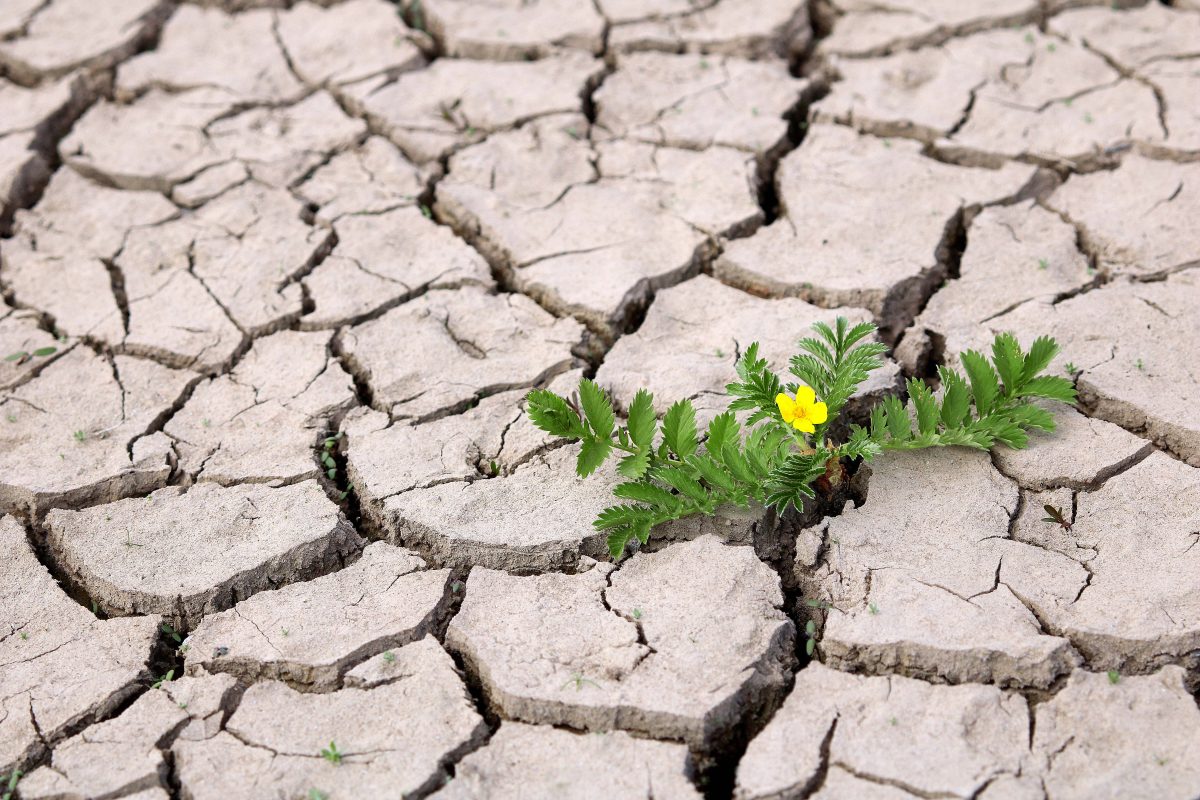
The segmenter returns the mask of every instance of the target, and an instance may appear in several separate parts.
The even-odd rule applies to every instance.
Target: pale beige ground
[[[0,355],[28,353],[0,363],[0,788],[19,770],[15,797],[45,800],[304,800],[366,798],[1052,800],[1200,798],[1200,225],[1200,5],[1190,0],[84,0],[6,0],[0,4]],[[548,439],[528,421],[521,400],[533,386],[564,392],[593,375],[623,410],[642,386],[660,402],[692,397],[704,422],[720,411],[734,362],[753,340],[780,370],[810,324],[840,315],[876,321],[890,354],[850,405],[854,415],[1001,331],[1055,335],[1064,351],[1050,368],[1077,381],[1081,402],[1025,452],[928,452],[884,457],[856,475],[853,502],[787,525],[752,510],[671,525],[617,566],[591,523],[618,478],[611,465],[585,481],[572,472],[577,447]],[[1043,522],[1045,503],[1064,509],[1071,531]]]

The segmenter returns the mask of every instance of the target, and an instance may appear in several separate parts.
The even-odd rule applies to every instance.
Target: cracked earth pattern
[[[1200,117],[1200,3],[1088,0],[4,0],[0,5],[0,356],[0,407],[0,793],[25,800],[310,800],[352,798],[1054,800],[1200,797]],[[890,358],[851,401],[854,416],[1000,331],[1058,337],[1064,351],[1051,368],[1076,380],[1081,402],[1026,451],[896,453],[859,470],[847,499],[780,520],[752,510],[664,526],[640,552],[614,566],[590,521],[609,502],[615,471],[575,478],[576,446],[548,439],[527,420],[521,399],[532,386],[564,392],[593,375],[624,409],[638,388],[694,400],[704,422],[719,411],[731,365],[753,339],[780,368],[810,324],[840,315],[876,321]],[[1070,530],[1042,521],[1044,504],[1064,508]]]

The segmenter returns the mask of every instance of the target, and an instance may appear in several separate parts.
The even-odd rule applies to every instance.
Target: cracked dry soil
[[[1200,226],[1200,3],[1187,0],[6,0],[0,7],[0,353],[33,353],[0,364],[0,790],[22,800],[639,798],[1069,800],[1200,797]],[[855,415],[1000,331],[1057,337],[1082,401],[1028,449],[891,455],[857,471],[850,498],[784,519],[744,512],[665,526],[641,552],[614,566],[589,522],[609,499],[615,472],[575,478],[575,446],[546,438],[526,418],[521,399],[532,386],[567,390],[593,375],[623,408],[643,385],[663,399],[691,396],[705,420],[718,412],[733,363],[753,339],[779,368],[810,324],[840,315],[877,322],[891,355],[851,404]],[[1070,530],[1042,521],[1044,504],[1063,508]],[[818,625],[814,656],[805,655],[808,622]]]

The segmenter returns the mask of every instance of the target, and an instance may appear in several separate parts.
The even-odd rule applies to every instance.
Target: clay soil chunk
[[[522,577],[476,568],[468,578],[463,606],[448,628],[447,643],[480,679],[488,702],[507,719],[594,731],[619,729],[687,742],[691,748],[705,752],[718,746],[737,729],[740,720],[774,705],[790,672],[794,628],[780,610],[782,596],[777,576],[754,556],[752,548],[726,546],[710,535],[657,552],[637,554],[618,569],[603,564],[581,574]]]
[[[118,91],[131,96],[148,87],[160,87],[174,92],[201,87],[213,87],[238,103],[279,103],[295,99],[303,94],[304,87],[291,72],[274,32],[274,15],[268,10],[252,10],[234,16],[216,8],[204,8],[191,4],[185,4],[176,10],[164,27],[157,47],[130,60],[118,68],[116,86]]]
[[[794,0],[718,0],[676,13],[656,14],[644,19],[613,26],[608,37],[609,48],[619,53],[643,50],[670,52],[694,52],[729,55],[749,58],[794,57],[804,52],[812,39],[808,3]]]
[[[748,800],[801,796],[829,798],[865,797],[892,800],[911,797],[972,798],[996,779],[1020,774],[1028,746],[1029,724],[1026,700],[988,685],[938,686],[899,676],[867,677],[842,673],[815,662],[798,674],[790,696],[766,727],[750,744],[738,767],[735,799]],[[894,787],[892,792],[856,786],[859,782]],[[826,791],[808,794],[824,785]]]
[[[1040,610],[1032,611],[1025,602],[1024,583],[1043,580],[1061,591],[1080,592],[1089,580],[1084,566],[1066,556],[1007,539],[1011,515],[1017,511],[1018,488],[994,469],[986,455],[957,448],[888,456],[872,463],[866,503],[801,534],[797,546],[797,579],[805,595],[830,604],[818,646],[827,664],[856,672],[890,674],[902,669],[906,675],[947,683],[975,682],[1046,688],[1081,661],[1069,640],[1045,631],[1039,623]]]
[[[240,598],[293,581],[305,580],[333,571],[362,546],[362,541],[314,481],[274,489],[260,485],[224,487],[203,483],[186,492],[164,488],[146,498],[130,499],[81,511],[56,511],[47,516],[48,543],[62,569],[96,601],[100,609],[113,614],[162,613],[183,629],[194,627],[204,615],[229,608]]]
[[[714,237],[742,235],[754,229],[763,219],[756,192],[756,169],[753,156],[727,147],[712,147],[700,152],[621,141],[592,145],[585,137],[589,124],[578,115],[562,115],[535,122],[458,153],[450,160],[448,177],[438,184],[437,212],[496,265],[506,280],[556,313],[574,315],[607,341],[616,337],[645,305],[653,291],[695,274],[701,257],[712,250]]]
[[[692,398],[702,425],[726,407],[725,387],[734,373],[734,364],[752,342],[759,341],[761,354],[778,374],[785,374],[797,340],[810,334],[811,325],[819,321],[832,324],[837,316],[847,316],[853,323],[870,319],[869,313],[861,309],[822,310],[795,298],[762,299],[728,287],[707,276],[700,276],[659,293],[638,330],[622,339],[610,350],[596,376],[597,383],[609,390],[618,404],[626,408],[641,387],[653,392],[661,413],[677,399]],[[899,369],[889,361],[861,387],[852,402],[860,412],[897,386]]]
[[[1150,160],[1129,154],[1117,169],[1072,177],[1048,198],[1047,205],[1080,226],[1082,242],[1096,256],[1099,268],[1111,274],[1151,278],[1200,264],[1200,232],[1194,222],[1200,211],[1200,164],[1182,164]],[[1153,225],[1130,225],[1129,220],[1143,218],[1153,215]]]
[[[333,223],[338,242],[332,252],[302,280],[316,308],[302,319],[305,327],[331,327],[366,320],[431,289],[452,289],[471,284],[490,290],[494,284],[487,264],[479,254],[459,239],[446,227],[437,225],[411,204],[378,214],[345,216]]]
[[[607,136],[689,149],[703,149],[717,144],[768,156],[786,143],[788,117],[809,87],[807,81],[789,76],[785,63],[774,61],[753,62],[733,57],[684,54],[634,53],[617,57],[617,68],[595,94],[597,127]]]
[[[492,295],[479,287],[468,286],[455,291],[432,291],[374,320],[339,333],[340,346],[356,376],[370,386],[375,407],[390,413],[393,419],[434,416],[465,408],[478,398],[506,390],[528,387],[570,366],[572,349],[581,340],[581,327],[572,320],[556,320],[523,295]]]
[[[0,504],[10,511],[37,516],[51,508],[110,501],[163,486],[171,471],[170,441],[160,433],[149,435],[198,377],[194,373],[170,369],[148,361],[121,356],[108,360],[83,347],[75,347],[41,369],[36,378],[5,393],[0,399],[6,421],[0,432],[4,444],[0,464]]]
[[[318,221],[329,224],[348,214],[376,214],[403,207],[416,205],[420,194],[424,191],[426,178],[420,169],[407,160],[392,143],[380,136],[371,136],[359,147],[341,152],[317,169],[310,178],[296,189],[297,194],[319,209],[314,214]]]
[[[1060,693],[1037,707],[1033,749],[1047,795],[1065,800],[1142,796],[1177,800],[1192,797],[1200,780],[1200,757],[1193,745],[1200,732],[1200,712],[1186,687],[1182,669],[1168,666],[1156,674],[1142,677],[1121,677],[1115,685],[1105,673],[1075,672]]]
[[[441,58],[423,70],[402,74],[394,80],[363,81],[350,88],[346,93],[352,105],[362,110],[374,126],[401,148],[408,157],[419,163],[435,160],[464,145],[483,139],[486,135],[544,115],[582,110],[581,90],[602,71],[602,61],[572,50],[540,60],[517,62],[491,62]]]
[[[940,43],[950,38],[982,29],[1008,27],[1037,21],[1041,10],[1037,0],[891,0],[881,3],[870,0],[836,0],[832,4],[833,30],[821,43],[821,50],[828,53],[855,56],[877,56],[896,50],[909,49],[930,43]]]
[[[290,10],[277,13],[275,29],[285,53],[297,75],[309,85],[343,86],[383,75],[392,75],[422,67],[425,60],[413,40],[413,33],[403,22],[396,6],[384,0],[351,0],[333,5],[299,1]]]
[[[230,609],[205,618],[187,640],[187,673],[229,672],[248,684],[265,679],[283,680],[302,690],[326,691],[337,688],[343,674],[357,662],[389,649],[400,647],[425,636],[446,609],[448,570],[425,571],[423,562],[415,554],[379,541],[368,546],[355,564],[327,576],[254,595]]]
[[[483,5],[465,0],[426,0],[421,7],[428,29],[447,57],[500,61],[517,61],[548,56],[560,48],[578,49],[593,54],[600,54],[604,47],[605,21],[592,4],[563,0],[550,0],[532,4],[521,0],[503,0]]]
[[[332,334],[284,331],[259,339],[230,373],[198,384],[187,404],[166,424],[163,432],[173,440],[178,468],[194,480],[213,481],[226,485],[237,483],[289,483],[316,477],[324,468],[317,463],[314,453],[323,434],[329,429],[332,418],[355,402],[352,380],[328,351]]]
[[[210,677],[163,684],[161,689],[146,692],[116,718],[94,725],[55,747],[50,763],[28,774],[20,782],[20,796],[29,800],[84,797],[136,797],[135,792],[165,790],[168,770],[164,752],[178,736],[195,731],[213,716],[219,723],[233,693],[233,679]]]
[[[132,54],[140,45],[149,43],[169,11],[169,6],[159,0],[54,0],[43,4],[27,20],[20,35],[4,35],[0,45],[0,66],[27,85],[44,78],[55,78],[82,67],[107,68]],[[24,0],[18,0],[17,7],[26,6]]]
[[[521,797],[530,800],[588,800],[601,797],[616,800],[633,800],[649,797],[697,800],[702,796],[689,781],[687,773],[688,754],[684,745],[636,739],[620,731],[601,734],[580,734],[560,729],[505,722],[484,747],[457,763],[454,779],[443,789],[433,795],[434,800],[483,800],[494,797]]]
[[[1011,164],[997,170],[956,167],[925,157],[916,142],[890,141],[859,135],[841,126],[813,125],[802,147],[782,160],[778,178],[782,218],[748,238],[728,243],[713,272],[723,281],[763,296],[797,296],[824,307],[857,306],[872,311],[886,336],[894,338],[919,310],[923,301],[947,275],[948,239],[961,215],[981,205],[996,203],[1018,195],[1034,176],[1033,167]],[[862,222],[866,218],[887,236],[863,237]]]
[[[7,775],[13,768],[28,770],[29,764],[47,755],[47,749],[85,724],[111,716],[138,690],[139,683],[150,675],[146,665],[155,647],[160,619],[152,616],[133,619],[100,620],[66,595],[36,557],[21,525],[8,516],[0,518],[0,699],[0,773]]]
[[[287,797],[307,796],[312,788],[334,797],[420,797],[442,783],[442,766],[482,743],[488,729],[474,708],[450,657],[430,638],[397,650],[397,661],[404,660],[406,672],[393,681],[368,690],[349,688],[326,694],[301,694],[281,683],[269,681],[250,686],[222,733],[202,742],[180,741],[173,746],[176,770],[184,795],[199,800],[251,800],[276,794]],[[336,765],[320,755],[333,741],[342,757]]]

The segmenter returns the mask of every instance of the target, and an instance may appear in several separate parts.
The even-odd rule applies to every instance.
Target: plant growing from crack
[[[712,419],[701,446],[694,405],[687,399],[671,404],[659,424],[651,393],[641,389],[628,408],[627,425],[618,425],[611,399],[594,382],[584,379],[572,399],[536,389],[527,396],[528,415],[535,425],[548,434],[582,442],[575,470],[582,478],[591,475],[614,453],[620,456],[616,471],[627,480],[613,488],[620,503],[603,510],[593,525],[605,533],[612,558],[620,558],[633,538],[645,544],[654,525],[699,514],[714,515],[721,506],[763,504],[782,514],[816,495],[815,485],[828,492],[846,478],[846,463],[874,458],[885,452],[958,445],[987,451],[999,443],[1018,449],[1028,445],[1028,429],[1054,430],[1053,414],[1031,402],[1039,397],[1073,404],[1077,395],[1071,380],[1043,373],[1060,348],[1051,337],[1039,337],[1026,353],[1011,334],[996,335],[990,359],[971,349],[961,355],[963,371],[939,366],[940,397],[922,380],[907,380],[908,404],[891,395],[873,409],[868,426],[849,425],[844,436],[835,436],[841,416],[854,392],[882,362],[885,345],[871,340],[877,326],[838,318],[833,326],[817,322],[814,336],[802,339],[789,367],[795,381],[785,383],[771,370],[754,342],[736,363],[737,380],[725,387],[732,398],[726,411]]]
[[[4,790],[3,795],[0,795],[0,800],[12,800],[15,794],[16,788],[22,774],[20,770],[14,769],[9,774],[7,780],[3,786]]]
[[[320,752],[321,757],[333,764],[340,765],[343,758],[343,754],[338,748],[335,742],[331,740],[327,748],[323,748]]]

